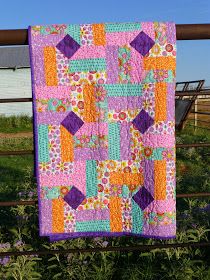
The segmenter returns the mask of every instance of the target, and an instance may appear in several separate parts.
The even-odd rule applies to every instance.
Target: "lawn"
[[[1,266],[0,271],[0,279],[74,279],[94,279],[98,280],[113,279],[181,279],[210,279],[210,252],[208,248],[197,249],[183,248],[175,249],[155,249],[149,252],[106,252],[79,254],[69,254],[62,256],[45,256],[41,258],[37,256],[27,257],[13,257],[0,259]],[[177,199],[177,239],[169,241],[156,241],[149,239],[125,237],[119,238],[87,238],[56,242],[51,244],[44,238],[38,237],[38,221],[37,208],[33,206],[4,207],[0,208],[0,251],[15,250],[59,249],[116,246],[133,246],[141,244],[166,243],[209,241],[210,219],[210,198],[197,199]],[[27,199],[36,199],[36,188],[33,176],[33,155],[7,156],[0,157],[0,201]],[[177,193],[210,192],[210,148],[177,148]],[[0,133],[19,133],[32,131],[31,119],[23,116],[21,121],[17,118],[0,118],[2,124]],[[192,127],[188,126],[183,131],[176,134],[177,143],[189,143],[210,142],[210,131],[199,129],[195,133]],[[16,150],[33,149],[32,136],[16,137],[7,135],[6,139],[0,138],[0,150]]]
[[[1,123],[0,129],[0,133],[8,133],[23,132],[27,132],[32,131],[32,118],[24,115],[22,116],[12,116],[8,117],[0,116],[0,125]]]

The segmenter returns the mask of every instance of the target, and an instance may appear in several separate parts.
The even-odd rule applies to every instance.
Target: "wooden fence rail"
[[[30,206],[35,206],[39,203],[38,202],[37,200],[23,200],[19,201],[0,201],[0,207],[12,207],[21,205]],[[210,197],[210,192],[201,193],[191,193],[183,194],[185,193],[176,194],[176,198],[195,198],[206,197]]]
[[[205,247],[203,248],[210,247],[210,242],[190,242],[188,243],[183,243],[161,244],[145,245],[129,246],[114,246],[106,247],[86,248],[82,249],[76,248],[77,249],[53,250],[44,250],[22,251],[0,252],[0,257],[11,256],[23,256],[46,255],[57,254],[61,255],[81,253],[87,253],[108,252],[119,252],[140,251],[148,251],[156,249],[185,248],[193,247],[194,248]]]
[[[0,156],[13,155],[32,155],[34,154],[34,150],[15,150],[13,151],[0,151]],[[176,144],[176,148],[190,148],[194,147],[195,148],[206,147],[210,147],[210,143],[191,143],[189,144]]]
[[[30,97],[26,98],[8,98],[0,99],[0,103],[14,103],[25,102],[23,103],[28,102],[32,102],[32,98]],[[195,93],[193,90],[192,92],[188,91],[189,92],[182,93],[176,92],[175,96],[177,97],[178,96],[193,96],[193,92],[196,96],[202,95],[201,96],[205,95],[210,96],[210,91]]]
[[[210,24],[176,24],[176,36],[177,40],[197,40],[210,39]],[[15,29],[13,30],[0,30],[0,45],[6,46],[7,45],[27,45],[28,43],[28,30],[26,29]]]

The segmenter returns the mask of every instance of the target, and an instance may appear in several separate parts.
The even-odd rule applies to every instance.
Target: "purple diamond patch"
[[[150,116],[143,108],[140,113],[134,118],[132,122],[135,127],[143,134],[152,124],[153,126],[154,121],[152,117],[150,117]]]
[[[77,187],[72,186],[72,187],[68,193],[64,196],[64,200],[74,209],[76,210],[77,208],[82,202],[85,198],[85,196],[81,191],[76,188]]]
[[[80,47],[80,45],[68,34],[56,45],[58,46],[56,46],[59,51],[60,49],[60,52],[64,54],[67,58],[71,58],[74,54]]]
[[[155,43],[149,36],[142,31],[134,38],[134,40],[129,44],[138,51],[141,55],[145,56],[154,45]]]
[[[65,118],[61,123],[61,125],[62,125],[73,135],[77,132],[84,123],[72,110]]]
[[[145,187],[143,187],[132,197],[134,201],[138,204],[141,209],[144,210],[154,199],[150,193],[150,191],[149,193]]]

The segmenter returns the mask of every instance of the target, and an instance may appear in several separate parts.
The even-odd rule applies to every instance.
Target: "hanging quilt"
[[[175,138],[174,129],[175,109],[176,32],[174,23],[162,22],[139,22],[135,23],[66,24],[29,27],[29,40],[32,77],[36,172],[38,188],[40,232],[40,236],[49,236],[51,240],[87,236],[111,236],[132,235],[155,238],[174,238],[176,234],[175,175]]]

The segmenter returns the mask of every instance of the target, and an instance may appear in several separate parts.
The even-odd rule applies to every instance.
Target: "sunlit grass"
[[[28,279],[43,279],[47,280],[56,279],[74,279],[78,280],[89,279],[99,280],[114,279],[131,280],[142,279],[146,280],[167,279],[175,279],[179,280],[186,279],[195,279],[210,280],[209,262],[210,256],[208,249],[174,248],[170,249],[156,249],[151,252],[106,252],[79,254],[71,254],[56,256],[43,256],[40,261],[35,257],[24,259],[26,265],[22,265],[23,257],[12,257],[5,266],[0,267],[0,279],[12,279],[13,268],[18,266],[18,272],[25,280],[26,266]],[[13,250],[34,250],[96,247],[117,246],[134,246],[142,244],[196,242],[208,242],[209,238],[209,198],[203,199],[177,199],[177,238],[170,241],[162,241],[132,237],[87,239],[83,238],[51,243],[38,236],[38,208],[33,206],[3,207],[0,211],[0,243],[9,243]],[[0,200],[4,201],[32,199],[37,199],[35,183],[33,179],[34,159],[32,155],[6,156],[0,157]],[[210,148],[177,148],[176,152],[177,164],[176,187],[177,193],[204,192],[210,191]],[[210,132],[199,129],[195,133],[192,127],[187,127],[182,131],[177,133],[177,143],[189,143],[210,142]],[[0,150],[27,150],[33,148],[33,138],[14,138],[0,139]],[[21,248],[14,247],[20,240],[24,242]],[[21,126],[15,132],[25,131]],[[12,124],[6,133],[11,133]]]
[[[23,132],[27,132],[32,131],[32,117],[30,117],[26,115],[21,115],[23,116],[10,116],[8,117],[4,116],[0,116],[0,133],[10,133]]]

